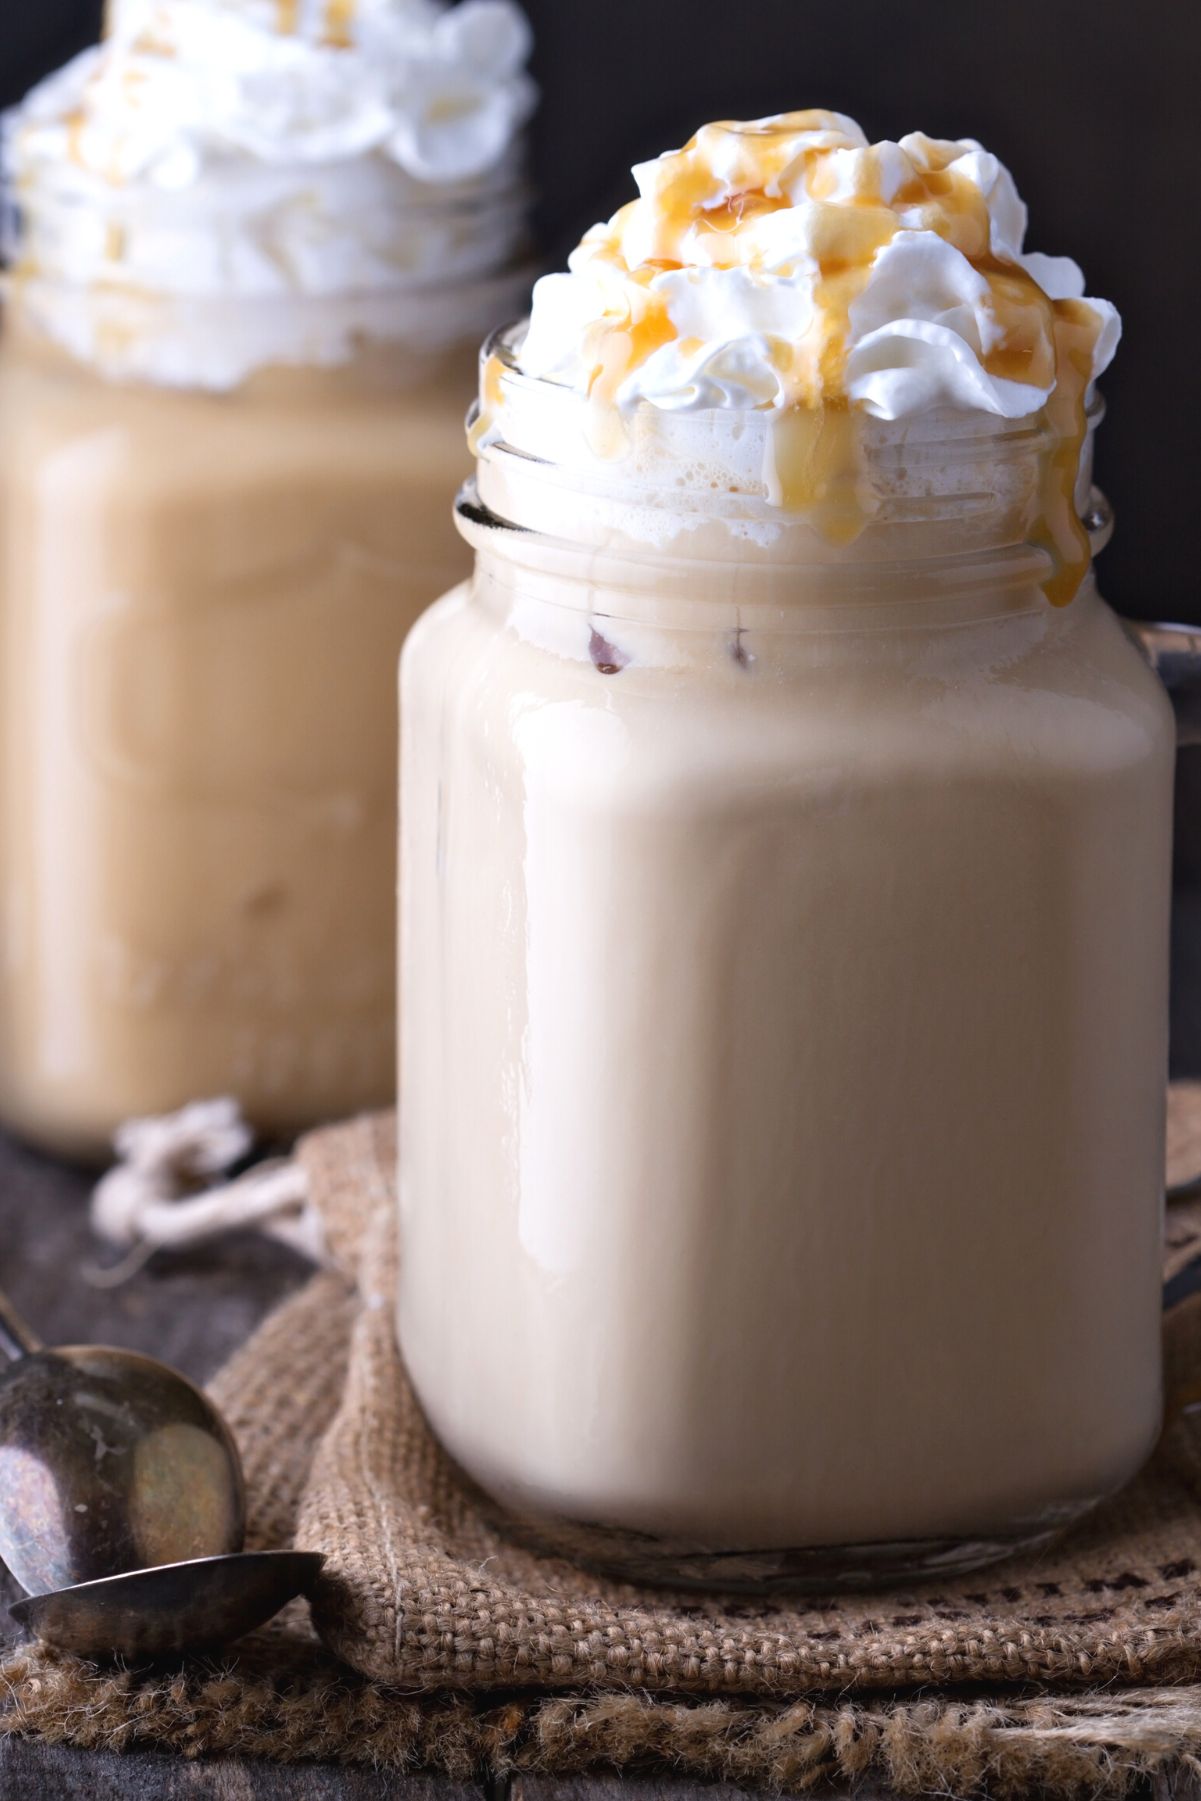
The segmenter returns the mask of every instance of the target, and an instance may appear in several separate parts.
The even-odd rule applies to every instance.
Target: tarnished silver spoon
[[[130,1659],[155,1658],[214,1649],[234,1641],[272,1618],[291,1598],[310,1592],[325,1560],[320,1554],[282,1550],[238,1553],[129,1572],[21,1600],[11,1607],[10,1614],[48,1644],[92,1659],[117,1654]]]
[[[251,1630],[313,1584],[323,1560],[315,1554],[289,1552],[243,1553],[245,1510],[242,1470],[235,1442],[218,1410],[198,1388],[168,1366],[134,1352],[99,1346],[44,1348],[0,1293],[0,1356],[10,1361],[0,1375],[0,1557],[27,1595],[11,1612],[47,1642],[84,1654],[150,1656],[218,1646]]]

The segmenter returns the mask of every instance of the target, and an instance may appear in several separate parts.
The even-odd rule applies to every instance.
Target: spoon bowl
[[[242,1548],[245,1519],[242,1471],[234,1441],[215,1407],[193,1384],[166,1366],[136,1353],[104,1347],[68,1347],[27,1353],[0,1374],[0,1556],[22,1588],[37,1595],[129,1571],[231,1553]]]
[[[10,1613],[46,1643],[87,1656],[157,1657],[223,1645],[254,1629],[314,1582],[324,1560],[319,1555],[286,1551],[244,1553],[245,1507],[242,1469],[235,1442],[218,1410],[196,1386],[165,1364],[133,1352],[98,1346],[72,1346],[46,1351],[0,1292],[0,1356],[9,1359],[0,1376],[0,1556],[27,1595]]]
[[[325,1560],[320,1554],[284,1550],[211,1557],[140,1570],[82,1583],[62,1592],[31,1596],[11,1606],[12,1616],[49,1645],[84,1657],[150,1659],[218,1648],[241,1637],[267,1621],[295,1596],[309,1593]]]

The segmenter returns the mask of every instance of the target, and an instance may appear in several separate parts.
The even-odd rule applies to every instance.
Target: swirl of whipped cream
[[[40,328],[111,373],[229,387],[267,360],[337,361],[352,353],[355,335],[389,335],[388,296],[444,288],[439,305],[423,305],[421,333],[437,342],[478,335],[489,319],[470,288],[509,268],[524,235],[520,132],[536,96],[527,73],[530,28],[513,0],[466,0],[451,8],[435,0],[110,0],[105,38],[34,89],[5,121],[5,163],[20,215],[9,257]],[[325,326],[296,312],[226,323],[220,335],[168,320],[152,303],[162,299],[356,300]],[[396,336],[406,331],[400,310],[392,309]]]
[[[811,110],[753,122],[708,124],[684,148],[634,168],[639,198],[587,234],[562,273],[538,282],[521,367],[628,410],[643,401],[662,409],[767,408],[847,402],[888,421],[946,406],[1020,418],[1044,407],[1065,372],[1060,325],[1071,325],[1087,339],[1087,384],[1109,364],[1121,328],[1109,302],[1085,298],[1083,277],[1073,261],[1025,253],[1026,210],[1005,167],[973,140],[950,142],[914,135],[870,145],[858,125],[841,114]]]
[[[728,455],[712,485],[743,489],[741,438],[762,441],[761,492],[771,509],[801,515],[838,543],[851,543],[879,504],[865,470],[865,421],[894,422],[982,414],[1000,422],[1038,417],[1039,471],[1026,537],[1046,558],[1045,595],[1058,605],[1072,599],[1088,567],[1091,549],[1078,506],[1087,471],[1088,409],[1092,386],[1115,351],[1121,327],[1112,304],[1085,296],[1082,273],[1072,261],[1025,252],[1026,209],[1004,164],[972,140],[943,141],[916,134],[871,145],[855,122],[839,113],[807,110],[752,122],[707,124],[685,147],[634,168],[639,197],[585,235],[563,272],[538,282],[527,330],[512,352],[516,372],[582,397],[583,439],[594,458],[624,451],[647,414],[729,416]],[[494,443],[521,443],[526,422],[510,408],[503,368],[486,365],[472,442],[483,456]]]
[[[187,189],[209,168],[236,160],[278,168],[342,163],[377,152],[419,183],[441,184],[477,180],[504,159],[533,105],[534,90],[524,68],[530,49],[529,25],[512,0],[467,0],[451,9],[429,0],[117,0],[109,9],[105,40],[34,89],[13,118],[11,154],[18,176],[64,166],[112,185],[137,183],[168,190]]]

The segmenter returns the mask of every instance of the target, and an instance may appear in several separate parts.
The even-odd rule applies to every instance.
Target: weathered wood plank
[[[763,1791],[749,1791],[733,1785],[694,1783],[669,1776],[620,1777],[614,1774],[567,1779],[520,1778],[513,1781],[508,1801],[764,1801]],[[1096,1790],[1092,1801],[1105,1801],[1106,1794],[1121,1792],[1124,1801],[1201,1801],[1201,1776],[1182,1772],[1119,1790]],[[775,1801],[904,1801],[895,1791],[870,1782],[853,1787],[827,1786],[806,1790],[803,1797],[777,1797]],[[958,1797],[947,1794],[940,1801],[958,1801]],[[1028,1801],[1040,1801],[1033,1793]]]
[[[703,1784],[672,1777],[597,1775],[565,1779],[521,1777],[513,1780],[507,1801],[764,1801],[763,1793],[728,1784]],[[892,1789],[871,1782],[850,1787],[839,1785],[825,1785],[805,1791],[804,1797],[777,1796],[776,1801],[903,1801]],[[1178,1777],[1174,1788],[1165,1777],[1159,1787],[1148,1783],[1121,1790],[1123,1801],[1201,1801],[1201,1779]],[[1098,1790],[1092,1801],[1105,1801],[1106,1791]],[[948,1792],[941,1801],[959,1801]],[[1040,1801],[1033,1794],[1028,1801]]]
[[[284,1766],[238,1760],[191,1761],[157,1753],[94,1753],[12,1739],[0,1741],[0,1798],[4,1801],[109,1801],[484,1801],[482,1789],[433,1776],[417,1775],[399,1777],[367,1770],[302,1764]]]
[[[508,1801],[764,1801],[762,1791],[753,1791],[729,1784],[701,1784],[677,1778],[645,1776],[623,1777],[613,1774],[561,1779],[521,1777],[513,1780]],[[853,1788],[824,1786],[806,1791],[803,1801],[899,1801],[891,1792],[870,1783]],[[800,1801],[795,1797],[781,1796],[776,1801]]]

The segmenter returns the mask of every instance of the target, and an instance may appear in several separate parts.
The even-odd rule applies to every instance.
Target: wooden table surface
[[[86,1211],[91,1179],[0,1137],[0,1281],[31,1325],[48,1342],[113,1342],[160,1356],[200,1381],[208,1378],[265,1313],[305,1280],[309,1267],[283,1249],[249,1236],[178,1255],[159,1255],[149,1267],[121,1286],[104,1288],[88,1281],[87,1272],[106,1259],[89,1232]],[[343,1801],[636,1801],[742,1801],[743,1791],[727,1786],[709,1787],[662,1778],[513,1779],[509,1784],[461,1784],[439,1776],[399,1775],[322,1765],[276,1766],[251,1760],[186,1760],[153,1752],[101,1754],[0,1737],[0,1801],[40,1801],[41,1796],[77,1801]],[[1201,1801],[1201,1782],[1178,1778],[1133,1790],[1131,1801]],[[856,1789],[857,1801],[895,1801],[877,1786]],[[0,1645],[13,1642],[17,1632],[0,1604]]]

